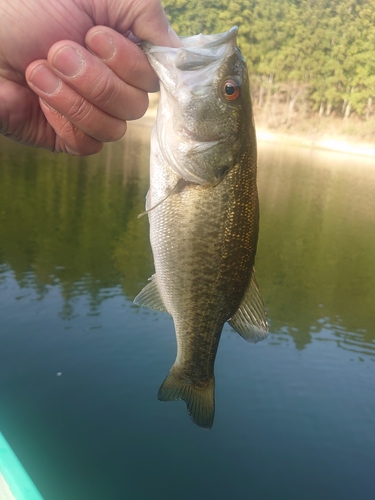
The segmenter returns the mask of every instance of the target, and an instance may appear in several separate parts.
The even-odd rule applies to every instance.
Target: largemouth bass
[[[214,363],[223,326],[227,322],[248,341],[256,342],[267,336],[268,326],[264,307],[254,275],[254,262],[257,244],[259,211],[256,178],[256,141],[246,64],[236,44],[237,27],[225,33],[181,38],[182,47],[177,49],[145,44],[145,52],[160,80],[161,94],[156,122],[151,136],[150,185],[146,205],[150,226],[150,239],[154,258],[155,272],[149,283],[134,300],[136,304],[154,309],[167,311],[173,317],[177,340],[177,357],[167,377],[158,392],[158,399],[165,401],[181,399],[185,401],[192,420],[201,427],[211,428],[214,418]]]

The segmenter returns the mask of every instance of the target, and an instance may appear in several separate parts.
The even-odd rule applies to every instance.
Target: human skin
[[[126,131],[127,121],[141,117],[147,109],[148,101],[147,93],[158,90],[158,81],[143,52],[135,43],[126,37],[130,32],[138,38],[159,45],[179,47],[179,39],[170,27],[159,0],[0,0],[0,133],[23,144],[76,155],[87,155],[99,152],[105,142],[114,141],[122,137]]]

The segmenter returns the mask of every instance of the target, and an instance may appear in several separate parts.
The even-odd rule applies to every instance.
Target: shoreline
[[[370,157],[375,157],[375,146],[372,144],[356,141],[355,138],[349,140],[335,136],[317,139],[308,136],[287,134],[280,132],[275,133],[267,129],[260,128],[256,128],[257,141],[268,142],[293,146],[304,147],[352,155]]]
[[[256,127],[256,131],[257,141],[262,142],[269,142],[277,144],[281,144],[291,146],[303,147],[359,156],[371,157],[375,158],[375,145],[359,141],[354,138],[351,140],[338,136],[334,136],[322,138],[315,138],[305,135],[286,134],[282,132],[274,132],[262,127]],[[129,122],[130,126],[136,125],[137,126],[151,127],[156,119],[157,107],[150,107],[142,118]]]

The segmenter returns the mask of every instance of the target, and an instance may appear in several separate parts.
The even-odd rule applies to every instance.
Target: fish
[[[146,199],[146,212],[149,218],[150,240],[156,272],[134,300],[135,304],[168,313],[173,317],[177,342],[177,355],[174,363],[158,392],[158,399],[162,401],[184,400],[191,419],[200,427],[210,429],[213,425],[215,410],[215,388],[214,365],[222,329],[226,322],[247,341],[258,342],[268,335],[268,320],[255,276],[254,264],[258,238],[259,208],[256,177],[257,167],[256,137],[246,63],[236,43],[238,28],[234,27],[224,33],[181,37],[181,48],[159,47],[146,42],[143,47],[149,61],[160,81],[160,100],[150,142],[150,186]]]

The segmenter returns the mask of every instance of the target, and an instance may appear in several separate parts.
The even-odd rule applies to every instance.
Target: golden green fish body
[[[150,212],[150,232],[158,287],[167,311],[172,315],[175,324],[178,346],[177,364],[183,365],[188,377],[196,383],[205,383],[213,374],[213,364],[223,324],[237,311],[249,281],[254,262],[258,230],[258,211],[257,190],[255,182],[255,164],[244,167],[241,163],[234,167],[217,186],[202,186],[194,184],[185,184],[158,207]],[[151,207],[153,197],[151,188]]]
[[[217,40],[209,37],[205,45],[200,38],[200,47],[207,47],[203,55],[195,50],[191,57],[189,44],[163,63],[168,69],[174,61],[174,85],[170,83],[171,76],[160,69],[156,51],[147,54],[161,80],[162,94],[158,115],[151,141],[150,188],[146,203],[150,224],[150,237],[156,272],[150,283],[135,300],[138,304],[168,311],[173,318],[177,336],[177,357],[172,369],[159,391],[159,400],[184,399],[192,418],[199,426],[211,428],[214,416],[214,362],[223,326],[228,321],[243,337],[256,342],[267,334],[267,324],[263,307],[253,275],[259,219],[256,179],[256,144],[246,66],[235,44],[235,33],[230,31]],[[200,90],[201,78],[195,85],[192,74],[207,63],[210,50],[216,51],[211,80],[204,74],[204,91]],[[222,44],[225,50],[218,56],[216,52]],[[161,56],[165,58],[165,47]]]

